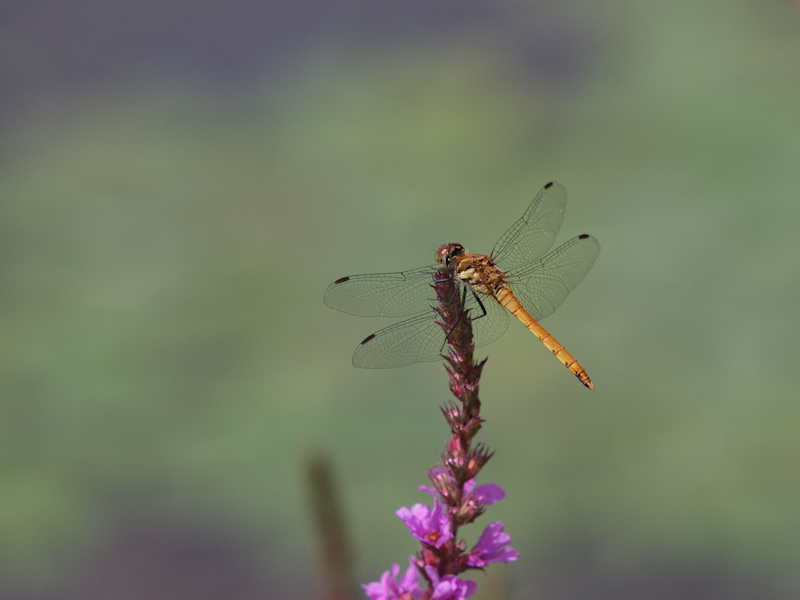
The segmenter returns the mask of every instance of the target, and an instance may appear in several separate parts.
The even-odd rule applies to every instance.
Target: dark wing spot
[[[375,334],[373,333],[363,340],[360,345],[363,345],[367,343],[372,340],[375,336]]]
[[[343,283],[349,280],[350,279],[349,275],[348,277],[344,277],[339,279],[334,282],[334,285],[337,284]]]
[[[543,189],[548,189],[553,186],[554,182],[551,181],[546,184]]]
[[[581,239],[585,239],[590,237],[590,235],[588,234],[582,234],[578,236],[580,240]]]

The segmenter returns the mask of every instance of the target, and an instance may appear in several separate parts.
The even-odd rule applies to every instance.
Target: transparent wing
[[[369,368],[391,368],[415,363],[441,360],[447,334],[437,322],[439,317],[430,306],[428,311],[382,329],[366,338],[356,349],[353,356],[353,363],[356,367]],[[472,323],[475,345],[479,347],[490,343],[502,335],[508,327],[509,319],[507,311],[492,298],[487,296],[480,297],[483,308],[479,305],[475,296],[468,289],[465,305],[473,319]]]
[[[353,365],[362,368],[387,368],[403,366],[414,363],[439,360],[441,351],[445,340],[445,333],[435,320],[436,314],[432,311],[424,313],[382,329],[366,338],[356,349],[353,355]]]
[[[531,260],[507,273],[509,287],[523,306],[535,319],[540,320],[549,315],[565,300],[569,292],[583,280],[599,254],[600,248],[598,241],[590,235],[581,235],[570,240],[538,260]]]
[[[430,287],[433,282],[432,276],[437,270],[437,266],[428,266],[400,272],[356,275],[339,279],[328,287],[324,296],[324,301],[329,307],[358,316],[380,316],[397,317],[417,314],[428,310],[435,298],[435,293]]]
[[[504,271],[512,271],[516,266],[525,264],[544,255],[552,246],[562,223],[567,199],[565,187],[556,182],[550,182],[540,190],[523,216],[504,233],[495,245],[491,255]]]
[[[474,293],[468,290],[465,306],[469,311],[472,321],[474,342],[476,347],[488,345],[504,334],[509,325],[509,312],[492,297]]]

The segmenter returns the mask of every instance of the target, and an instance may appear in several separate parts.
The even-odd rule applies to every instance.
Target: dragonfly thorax
[[[464,254],[458,260],[455,266],[455,273],[458,278],[468,284],[477,292],[494,296],[502,289],[506,287],[506,276],[497,266],[491,257],[483,254]]]

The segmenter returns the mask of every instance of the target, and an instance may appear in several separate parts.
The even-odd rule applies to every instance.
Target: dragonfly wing
[[[581,235],[570,240],[538,260],[530,261],[507,274],[510,287],[522,305],[535,319],[540,320],[549,315],[565,300],[569,292],[583,280],[599,254],[600,248],[598,241],[590,235]]]
[[[563,220],[567,197],[565,188],[557,182],[550,182],[540,190],[522,217],[509,228],[496,243],[491,255],[502,269],[509,271],[520,264],[526,264],[532,259],[541,257],[552,247]]]
[[[339,279],[328,287],[324,296],[324,302],[332,308],[358,316],[380,316],[397,317],[417,314],[427,310],[435,298],[435,293],[430,287],[433,282],[433,274],[437,272],[437,266],[428,266],[401,272],[356,275]]]
[[[436,361],[442,359],[442,353],[447,351],[445,344],[447,332],[437,323],[441,319],[429,305],[429,310],[404,321],[388,326],[367,337],[356,349],[353,356],[353,363],[356,367],[367,368],[389,368],[402,366],[418,362]],[[509,321],[507,311],[491,296],[477,295],[468,290],[465,305],[471,315],[475,347],[484,346],[494,341],[506,331]]]
[[[472,322],[474,341],[476,347],[488,345],[503,335],[509,325],[509,313],[493,297],[473,292],[468,290],[465,306],[469,311]]]
[[[436,361],[441,358],[440,353],[445,341],[445,332],[436,322],[436,315],[432,309],[427,312],[384,328],[366,338],[356,349],[353,356],[353,366],[364,368],[389,368],[402,366],[418,362]]]

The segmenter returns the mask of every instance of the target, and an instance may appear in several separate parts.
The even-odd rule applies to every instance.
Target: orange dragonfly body
[[[596,239],[586,234],[578,236],[549,252],[562,223],[566,202],[566,191],[560,184],[552,182],[544,186],[525,213],[499,240],[490,255],[467,253],[462,245],[454,243],[443,245],[436,254],[437,264],[401,272],[358,275],[341,278],[327,288],[324,299],[327,305],[344,312],[361,316],[411,317],[382,329],[363,340],[354,353],[353,365],[366,368],[386,368],[441,359],[447,334],[437,323],[437,316],[432,307],[435,302],[430,285],[434,277],[444,269],[452,269],[456,283],[466,287],[464,306],[471,316],[476,346],[487,345],[504,333],[508,325],[509,312],[518,319],[589,389],[595,388],[584,367],[538,322],[554,311],[588,272],[598,255],[600,247]]]

